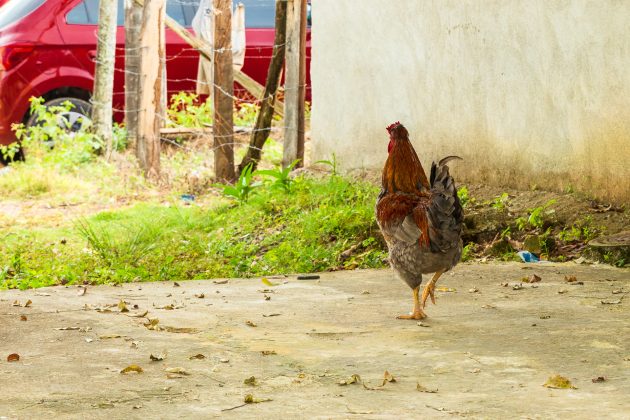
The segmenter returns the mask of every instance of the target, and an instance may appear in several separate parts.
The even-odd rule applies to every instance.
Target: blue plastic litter
[[[527,263],[534,262],[540,262],[540,259],[534,254],[528,251],[520,251],[516,254],[518,254],[524,262],[529,262]]]
[[[195,200],[195,195],[189,194],[183,194],[182,196],[181,194],[181,199],[186,202],[194,202]]]

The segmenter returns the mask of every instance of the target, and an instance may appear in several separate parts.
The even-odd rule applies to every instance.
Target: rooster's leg
[[[426,299],[430,296],[432,303],[436,304],[434,293],[435,285],[440,276],[445,272],[443,271],[437,271],[434,275],[430,281],[425,287],[422,294],[422,307],[424,308],[426,305]]]
[[[420,306],[419,295],[419,286],[413,289],[414,309],[412,313],[407,315],[401,315],[396,318],[399,319],[404,319],[419,320],[425,318],[426,314],[422,310]]]

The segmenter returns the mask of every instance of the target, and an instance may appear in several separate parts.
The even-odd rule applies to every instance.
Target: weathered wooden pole
[[[306,78],[306,46],[307,12],[307,0],[300,0],[300,32],[299,65],[299,75],[298,98],[299,105],[298,110],[298,128],[297,151],[297,159],[299,159],[299,163],[296,167],[304,167],[305,141],[305,110]]]
[[[137,138],[139,106],[139,85],[140,63],[141,52],[139,40],[143,14],[143,7],[133,0],[125,0],[125,108],[125,125],[127,132],[127,137],[129,144],[135,147]]]
[[[285,86],[285,131],[283,161],[283,167],[287,168],[295,159],[303,159],[303,138],[302,141],[302,155],[299,154],[300,134],[300,109],[304,110],[304,105],[300,106],[300,62],[301,42],[302,4],[306,0],[287,0],[287,40],[286,63]],[[304,130],[304,126],[302,122],[302,137]]]
[[[261,107],[252,133],[249,147],[245,156],[238,167],[239,174],[248,164],[253,163],[253,170],[257,165],[261,157],[262,149],[269,135],[274,109],[274,103],[284,62],[285,52],[287,12],[287,1],[276,1],[275,29],[275,36],[272,57],[269,67],[264,93],[261,99]]]
[[[97,35],[97,53],[93,95],[93,101],[92,118],[95,134],[105,141],[106,149],[106,157],[109,158],[112,151],[113,87],[116,41],[117,17],[117,0],[101,0],[99,7],[99,21]]]
[[[214,162],[216,179],[221,182],[231,182],[235,180],[233,141],[233,86],[234,82],[231,43],[231,28],[232,0],[214,0],[214,55],[213,59],[214,85],[213,99],[214,107],[213,135],[214,139]]]
[[[164,29],[165,9],[165,0],[145,0],[144,5],[142,24],[140,34],[140,49],[141,53],[140,64],[139,95],[138,132],[136,146],[136,151],[141,167],[148,179],[159,180],[160,174],[160,129],[164,111],[162,107],[162,97],[163,83],[162,79],[165,54],[165,33]]]

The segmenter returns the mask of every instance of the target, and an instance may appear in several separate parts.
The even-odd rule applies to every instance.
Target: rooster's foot
[[[421,310],[417,310],[409,314],[404,315],[400,315],[396,317],[397,319],[414,320],[420,320],[426,318],[427,315]]]
[[[437,271],[427,285],[425,287],[422,294],[422,307],[424,308],[426,305],[426,301],[429,296],[433,304],[436,304],[435,296],[434,295],[435,285],[437,281],[444,271]]]

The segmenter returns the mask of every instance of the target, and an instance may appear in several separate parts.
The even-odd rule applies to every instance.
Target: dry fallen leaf
[[[133,364],[128,366],[119,372],[122,374],[133,373],[141,373],[144,371],[143,370],[140,366]]]
[[[161,327],[157,324],[159,324],[159,319],[155,318],[156,319],[147,319],[147,323],[142,324],[149,330],[153,330],[157,331],[161,330]]]
[[[180,287],[180,284],[178,282],[174,282],[173,285],[173,287]]]
[[[388,382],[396,382],[396,380],[391,373],[390,373],[386,370],[384,373],[382,384],[380,385],[381,387],[385,386]]]
[[[122,313],[129,312],[128,307],[127,309],[126,303],[124,300],[120,300],[117,306],[120,312]]]
[[[486,304],[481,306],[483,307],[481,308],[486,309],[496,309],[496,306],[491,304]]]
[[[416,389],[417,391],[427,393],[437,393],[438,391],[438,389],[429,389],[423,386],[419,383],[417,381]]]
[[[266,317],[274,317],[282,315],[283,314],[277,313],[273,313],[269,314],[264,314],[261,316]]]
[[[110,339],[121,338],[121,335],[116,334],[113,334],[109,335],[103,335],[99,336],[99,339],[103,340],[106,339]]]
[[[339,381],[338,384],[343,386],[351,384],[360,383],[361,383],[361,379],[359,375],[357,374],[353,374],[350,378],[343,380]]]
[[[21,315],[20,318],[21,321],[27,321],[27,316],[23,315]]]
[[[200,330],[195,328],[187,327],[180,327],[164,326],[159,328],[159,330],[161,330],[172,333],[177,333],[194,334],[198,333]]]
[[[468,290],[470,291],[467,292],[471,293],[475,293],[479,292],[479,289],[476,287],[474,287]]]
[[[554,375],[549,378],[543,385],[544,387],[556,389],[578,389],[571,384],[570,380],[562,376],[558,375]]]
[[[247,394],[244,398],[244,403],[249,404],[260,403],[262,402],[273,401],[269,398],[256,398],[251,394]]]
[[[148,310],[146,310],[142,313],[140,313],[129,315],[128,315],[129,317],[140,318],[144,318],[148,314]]]
[[[162,353],[155,356],[152,354],[150,354],[150,360],[153,361],[161,361],[165,359],[166,357],[166,353]]]
[[[264,300],[268,301],[271,300],[271,296],[265,294],[264,296]]]
[[[601,304],[610,305],[616,304],[620,304],[622,303],[621,299],[617,299],[619,300],[601,300]]]
[[[216,284],[227,284],[228,282],[228,280],[214,280],[213,283]]]
[[[33,302],[29,299],[24,305],[25,309],[27,307],[30,307],[32,303]]]
[[[246,321],[246,325],[247,325],[251,327],[257,327],[257,325],[253,322],[249,320]]]
[[[576,276],[573,275],[569,276],[565,275],[564,277],[565,281],[570,283],[572,282],[576,282],[577,280]]]
[[[8,355],[7,360],[7,362],[15,362],[20,360],[20,358],[19,354],[15,353]]]
[[[165,369],[165,372],[172,374],[188,376],[191,374],[184,369],[185,368],[179,367],[171,367],[173,368],[169,368]]]
[[[261,351],[262,356],[275,355],[277,354],[275,350],[265,350]]]
[[[189,360],[197,359],[198,360],[205,359],[206,357],[206,356],[200,353],[189,357]]]
[[[199,293],[201,294],[196,294],[194,295],[196,298],[203,299],[205,298],[205,294],[203,293]]]
[[[80,327],[58,327],[53,329],[61,331],[71,331],[80,330]]]
[[[264,276],[261,280],[264,285],[272,287],[278,285],[277,283],[273,283],[270,281],[265,277]]]
[[[256,386],[257,385],[257,381],[254,375],[250,377],[245,379],[243,383],[246,385],[252,386]]]
[[[607,379],[603,376],[598,376],[600,377],[593,378],[592,381],[594,383],[598,383],[607,381],[605,380]]]

